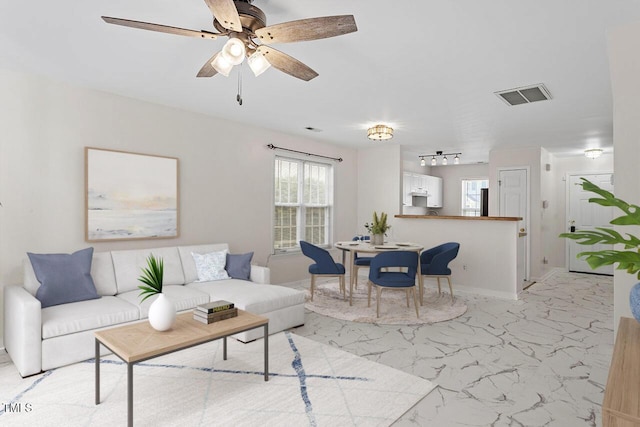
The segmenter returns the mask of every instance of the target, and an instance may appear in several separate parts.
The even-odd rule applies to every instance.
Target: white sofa
[[[204,254],[229,248],[227,244],[211,244],[205,245],[104,252],[94,252],[91,269],[91,274],[100,298],[42,308],[39,300],[34,297],[39,285],[29,259],[24,262],[24,286],[14,285],[6,286],[4,290],[4,345],[21,375],[26,376],[94,357],[94,331],[147,318],[149,307],[155,296],[140,304],[138,279],[150,253],[164,258],[164,280],[163,291],[174,303],[178,312],[192,309],[199,304],[217,300],[227,300],[235,303],[236,307],[269,318],[269,332],[273,333],[304,324],[304,312],[305,292],[286,287],[269,284],[270,272],[267,267],[251,266],[250,281],[231,279],[207,282],[197,282],[198,277],[196,267],[191,252]],[[233,336],[244,343],[261,337],[264,331],[260,328]]]

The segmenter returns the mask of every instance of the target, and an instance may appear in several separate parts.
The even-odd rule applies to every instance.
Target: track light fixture
[[[448,164],[448,160],[447,156],[455,156],[453,159],[453,163],[457,165],[460,163],[460,156],[463,154],[459,152],[457,153],[443,153],[443,151],[438,151],[434,154],[419,155],[420,163],[421,166],[425,166],[426,162],[425,157],[431,157],[431,166],[437,166],[437,157],[442,157],[441,164],[446,165]]]

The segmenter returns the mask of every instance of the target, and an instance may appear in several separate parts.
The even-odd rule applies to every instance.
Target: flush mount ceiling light
[[[392,127],[385,125],[379,124],[369,128],[367,132],[367,136],[369,139],[378,141],[391,139],[393,136],[393,131],[394,131]]]
[[[448,164],[448,160],[447,156],[454,156],[453,163],[457,165],[460,163],[460,157],[462,153],[443,153],[442,151],[438,151],[434,154],[419,155],[420,161],[420,166],[425,166],[426,162],[425,157],[431,157],[431,166],[437,166],[437,161],[436,157],[442,157],[441,164],[446,165]]]
[[[603,150],[598,148],[591,148],[593,149],[588,149],[584,151],[584,155],[588,158],[593,159],[600,157],[603,152]]]

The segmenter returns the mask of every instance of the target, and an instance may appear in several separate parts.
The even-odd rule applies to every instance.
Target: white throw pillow
[[[198,282],[221,280],[230,278],[225,269],[227,250],[218,251],[204,254],[200,254],[192,252],[191,253],[195,263],[198,276]]]

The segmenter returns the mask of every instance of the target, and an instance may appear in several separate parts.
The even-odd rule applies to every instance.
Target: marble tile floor
[[[545,280],[534,284],[524,291],[520,300],[512,301],[459,293],[468,305],[468,311],[462,316],[451,321],[421,326],[381,326],[337,320],[308,312],[305,326],[294,329],[295,333],[342,349],[366,358],[433,381],[439,386],[396,422],[393,426],[529,426],[602,426],[601,405],[613,348],[613,277],[556,271]]]
[[[306,325],[293,329],[295,333],[435,382],[439,386],[395,423],[396,427],[433,426],[441,427],[472,426],[554,426],[561,427],[584,426],[601,426],[601,403],[613,346],[613,286],[611,277],[557,272],[547,279],[528,288],[517,302],[459,293],[456,297],[465,299],[469,309],[464,315],[451,321],[421,326],[380,326],[336,320],[307,311]],[[11,363],[5,351],[0,353],[0,366]]]

